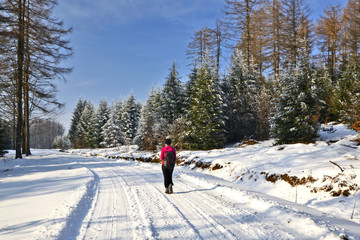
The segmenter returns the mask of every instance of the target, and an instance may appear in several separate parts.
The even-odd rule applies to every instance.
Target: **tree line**
[[[191,61],[192,69],[185,84],[181,85],[179,78],[171,83],[170,78],[176,76],[174,66],[162,90],[152,91],[142,111],[139,129],[146,130],[140,137],[142,146],[153,148],[157,141],[157,136],[171,135],[180,148],[197,149],[209,149],[223,146],[227,143],[237,142],[251,138],[261,140],[274,137],[278,143],[311,142],[317,134],[320,123],[338,121],[354,126],[359,123],[359,99],[360,73],[359,68],[360,18],[360,0],[349,0],[345,6],[335,5],[327,5],[317,21],[310,20],[310,10],[303,0],[225,0],[222,19],[215,20],[214,27],[205,26],[195,32],[188,46],[187,55]],[[166,116],[168,106],[172,109],[177,109],[178,115]],[[170,96],[183,99],[178,101]],[[230,57],[225,53],[230,51]],[[223,62],[228,65],[222,66]]]
[[[225,0],[222,19],[216,20],[213,28],[207,26],[195,31],[187,50],[187,55],[191,61],[191,70],[186,82],[181,82],[177,65],[173,63],[163,86],[150,91],[148,98],[142,107],[138,106],[136,113],[137,119],[132,126],[131,137],[123,139],[129,129],[122,117],[130,115],[126,110],[121,113],[111,114],[115,120],[108,120],[94,126],[93,132],[102,132],[102,137],[119,136],[110,144],[105,144],[104,139],[93,142],[82,137],[91,136],[85,128],[89,125],[73,124],[75,119],[87,119],[86,122],[97,122],[96,117],[78,106],[74,114],[69,136],[70,144],[75,147],[114,146],[133,143],[144,149],[156,149],[167,137],[171,137],[177,149],[209,149],[222,147],[226,144],[251,139],[264,140],[274,136],[277,143],[311,142],[317,134],[320,122],[339,121],[355,126],[359,125],[359,80],[360,0],[349,0],[345,7],[329,5],[316,22],[309,19],[310,10],[303,0]],[[117,127],[107,128],[105,122],[114,122]],[[228,66],[221,66],[223,62],[229,62]],[[225,52],[230,52],[230,57],[226,56]],[[115,112],[115,104],[110,112]],[[80,114],[80,108],[85,111]]]
[[[311,142],[318,132],[320,122],[339,121],[355,126],[359,126],[359,80],[360,0],[348,0],[346,6],[327,5],[317,22],[309,18],[310,10],[303,0],[224,0],[223,17],[215,21],[214,27],[207,26],[195,31],[186,53],[190,60],[190,74],[183,83],[178,73],[178,66],[173,62],[163,87],[151,90],[147,99],[143,106],[133,100],[129,101],[132,97],[109,106],[103,102],[96,110],[92,103],[80,99],[74,113],[68,137],[59,141],[75,147],[109,147],[135,143],[145,149],[156,149],[166,137],[171,136],[177,149],[209,149],[221,147],[226,144],[251,139],[263,140],[273,136],[278,143]],[[126,109],[131,105],[133,110]],[[100,116],[107,116],[104,120]]]
[[[172,136],[177,148],[196,149],[208,149],[221,147],[226,144],[251,139],[263,140],[273,136],[278,143],[312,142],[317,133],[320,124],[332,121],[344,122],[354,127],[359,125],[360,81],[359,61],[360,25],[360,0],[349,0],[345,6],[328,4],[316,22],[310,19],[310,10],[303,0],[225,0],[222,19],[216,20],[213,27],[205,26],[199,30],[195,30],[191,41],[188,46],[187,55],[191,61],[191,71],[186,82],[181,84],[175,65],[170,68],[170,72],[163,87],[157,90],[152,90],[142,110],[136,139],[138,144],[144,148],[153,149],[166,136]],[[230,57],[225,53],[230,51]],[[229,65],[222,66],[223,62]]]
[[[224,120],[225,143],[239,141],[250,138],[261,139],[276,138],[277,143],[310,142],[316,137],[320,122],[339,121],[356,126],[359,120],[359,84],[360,0],[349,0],[344,7],[340,5],[328,5],[316,22],[310,19],[310,9],[303,0],[225,0],[222,19],[216,20],[213,27],[206,26],[194,32],[192,40],[189,44],[187,54],[191,60],[194,71],[189,78],[196,78],[195,82],[200,81],[198,73],[207,65],[214,73],[214,78],[221,87],[221,99],[224,104],[221,115],[225,115]],[[184,114],[193,128],[195,119],[191,119],[191,115]],[[222,62],[231,62],[221,69],[226,69],[224,74],[220,75]],[[198,108],[206,102],[197,98]],[[230,52],[229,58],[225,52]]]
[[[70,128],[68,134],[64,136],[60,136],[56,138],[53,144],[53,148],[66,148],[70,147],[77,148],[117,147],[126,144],[131,145],[135,136],[140,116],[141,103],[137,102],[133,94],[131,94],[128,98],[114,103],[110,106],[105,100],[101,100],[97,109],[91,102],[80,98],[73,113]]]
[[[22,154],[30,155],[30,123],[36,119],[53,116],[63,105],[56,100],[56,86],[54,82],[55,79],[65,79],[66,74],[71,73],[71,68],[63,67],[59,65],[61,61],[72,55],[72,50],[69,45],[69,41],[65,37],[72,30],[64,27],[62,22],[52,16],[53,9],[57,2],[56,0],[0,0],[0,37],[0,113],[1,119],[6,127],[6,132],[12,140],[12,146],[16,151],[16,158],[22,158]]]

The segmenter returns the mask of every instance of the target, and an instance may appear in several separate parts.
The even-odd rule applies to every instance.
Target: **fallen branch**
[[[341,171],[342,173],[344,171],[337,163],[330,161],[328,161],[338,167]]]

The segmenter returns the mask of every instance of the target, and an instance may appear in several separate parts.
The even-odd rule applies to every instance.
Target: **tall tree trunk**
[[[291,54],[290,58],[292,66],[295,67],[297,62],[297,25],[296,21],[297,17],[296,12],[296,2],[294,1],[292,1],[291,18],[291,33],[292,31],[291,40],[290,38],[291,45],[290,50]]]
[[[24,132],[24,151],[26,155],[27,156],[31,155],[30,148],[30,123],[29,94],[29,82],[30,74],[29,70],[30,66],[30,59],[29,38],[29,20],[30,2],[29,0],[25,0],[23,1],[27,1],[26,16],[26,22],[24,22],[25,26],[25,58],[24,79]]]
[[[215,31],[216,37],[216,72],[218,79],[219,77],[220,60],[221,50],[221,43],[222,39],[221,32],[220,22],[218,21],[216,21],[216,27]]]
[[[246,49],[247,47],[246,52],[247,50],[246,55],[247,65],[249,68],[250,64],[250,56],[251,48],[250,44],[251,40],[250,31],[250,11],[249,0],[246,0]]]
[[[16,148],[16,111],[17,113],[16,106],[16,94],[13,94],[13,101],[12,106],[13,104],[12,115],[12,149],[15,150]]]
[[[280,12],[280,8],[278,0],[273,0],[272,11],[272,39],[273,47],[272,45],[273,51],[273,57],[272,55],[273,61],[273,76],[275,83],[278,79],[279,72],[280,66],[280,22],[279,18]]]
[[[16,153],[15,158],[22,158],[21,144],[22,130],[22,103],[23,98],[22,94],[23,86],[23,75],[24,53],[24,0],[18,0],[18,25],[17,48],[17,63],[16,86],[16,113],[17,117],[16,128]]]

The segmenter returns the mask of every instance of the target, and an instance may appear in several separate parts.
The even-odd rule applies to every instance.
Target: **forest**
[[[60,66],[61,62],[71,56],[73,52],[69,41],[65,37],[73,30],[64,28],[62,22],[52,16],[53,9],[57,2],[52,0],[0,0],[0,103],[0,113],[3,142],[0,148],[12,148],[16,150],[16,158],[22,158],[22,154],[31,155],[30,146],[30,125],[42,118],[54,118],[63,104],[56,100],[56,80],[63,79],[71,72],[72,68]]]
[[[103,99],[97,108],[89,101],[80,99],[73,113],[70,129],[67,135],[57,137],[53,147],[93,148],[100,147],[114,147],[126,144],[138,144],[142,149],[155,150],[167,137],[171,137],[176,149],[209,149],[220,148],[229,143],[275,138],[277,143],[310,143],[316,137],[321,123],[334,121],[345,123],[359,131],[360,67],[359,51],[360,43],[360,0],[348,0],[345,6],[327,5],[317,20],[310,19],[310,9],[303,0],[225,0],[221,19],[214,19],[214,25],[196,29],[188,45],[186,54],[190,63],[188,76],[179,76],[177,63],[172,63],[164,85],[150,90],[147,100],[142,104],[137,102],[133,94],[126,98],[110,105]],[[30,125],[35,119],[54,114],[61,104],[56,101],[56,85],[53,80],[71,72],[71,68],[60,68],[58,63],[73,54],[68,42],[63,39],[72,29],[62,29],[62,23],[51,18],[51,7],[54,1],[33,1],[29,0],[7,1],[2,0],[0,14],[1,49],[0,78],[1,89],[0,96],[2,133],[8,133],[20,155],[22,148],[26,154],[30,153],[29,145]]]

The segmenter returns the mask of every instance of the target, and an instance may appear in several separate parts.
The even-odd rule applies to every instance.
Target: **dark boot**
[[[171,195],[173,192],[173,184],[169,184],[168,190]]]

